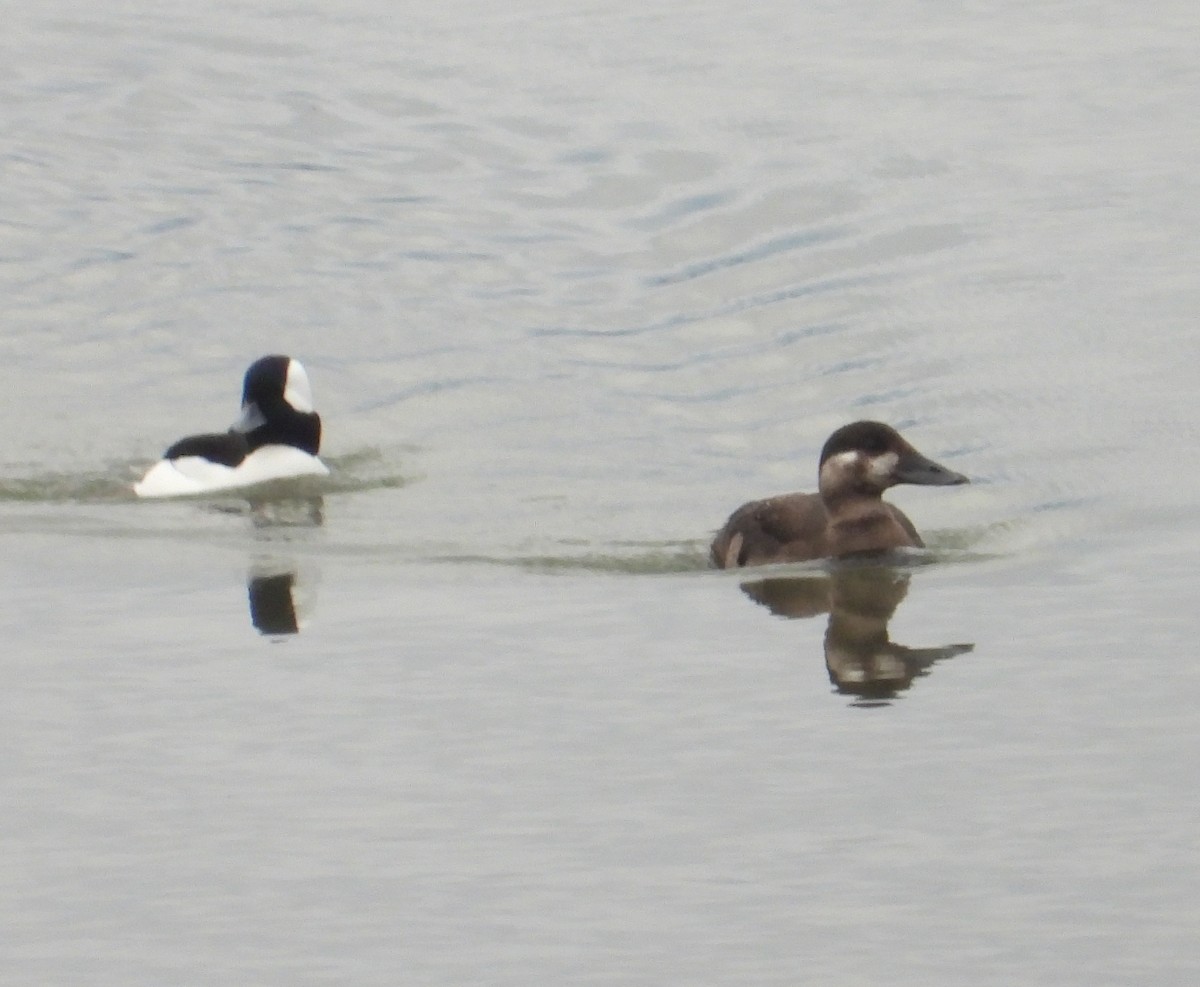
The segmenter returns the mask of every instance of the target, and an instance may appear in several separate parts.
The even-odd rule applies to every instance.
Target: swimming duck
[[[174,443],[133,488],[138,497],[150,498],[189,495],[242,487],[277,479],[328,474],[329,470],[317,457],[321,436],[321,420],[313,409],[312,392],[306,372],[299,361],[282,355],[269,355],[256,360],[246,371],[243,384],[241,416],[227,432],[188,436]]]
[[[737,509],[716,536],[711,547],[712,562],[720,568],[791,562],[883,551],[903,547],[924,547],[914,525],[898,508],[882,500],[883,491],[896,484],[953,485],[968,483],[968,478],[926,458],[889,425],[871,421],[858,421],[839,428],[826,441],[819,459],[819,492],[786,494],[748,503]]]

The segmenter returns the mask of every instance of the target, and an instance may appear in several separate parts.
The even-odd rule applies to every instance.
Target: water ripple
[[[0,502],[21,503],[113,503],[137,501],[132,489],[133,482],[150,464],[144,461],[124,461],[113,463],[103,470],[51,472],[45,471],[26,476],[0,477]],[[378,447],[367,447],[340,455],[322,457],[332,472],[328,477],[304,477],[270,482],[246,489],[257,498],[287,498],[399,488],[412,481],[411,475],[401,472],[395,464],[398,452],[386,452]],[[242,493],[226,491],[180,499],[195,501],[216,498],[240,498]]]
[[[647,278],[645,282],[648,288],[694,280],[714,272],[762,260],[794,250],[830,242],[848,234],[845,227],[797,232],[774,238],[757,245],[707,260],[693,263],[673,272]]]

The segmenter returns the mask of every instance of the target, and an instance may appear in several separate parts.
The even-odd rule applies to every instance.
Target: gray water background
[[[0,390],[0,576],[2,617],[0,980],[7,984],[1194,984],[1200,974],[1196,457],[1200,20],[1193,4],[551,4],[59,3],[8,5],[1,37]],[[974,645],[873,702],[830,683],[824,616],[786,621],[750,601],[734,575],[705,570],[708,536],[743,499],[813,486],[817,451],[833,427],[862,416],[893,422],[926,453],[973,478],[969,488],[894,492],[928,540],[888,631],[906,646]],[[303,359],[327,428],[320,523],[235,502],[137,503],[128,485],[175,437],[232,421],[244,366],[267,351]],[[295,578],[300,633],[259,634],[246,587],[262,574]]]

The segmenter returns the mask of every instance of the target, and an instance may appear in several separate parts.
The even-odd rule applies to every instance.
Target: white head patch
[[[848,450],[829,457],[820,468],[820,483],[837,483],[842,476],[853,474],[861,455],[858,451]]]
[[[301,413],[310,413],[314,411],[313,399],[310,385],[306,372],[301,364],[296,359],[289,359],[283,398],[292,408]]]
[[[892,478],[899,459],[898,453],[888,452],[868,459],[868,473],[874,479],[880,482],[884,482]]]

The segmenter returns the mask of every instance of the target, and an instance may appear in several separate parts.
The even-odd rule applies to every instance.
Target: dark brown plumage
[[[881,499],[884,491],[895,484],[951,485],[969,482],[967,478],[924,457],[892,428],[879,422],[860,421],[839,428],[826,442],[820,457],[818,493],[792,493],[750,502],[737,509],[716,536],[710,550],[714,565],[726,568],[844,556],[907,547],[923,547],[923,543],[913,524],[899,509]]]

